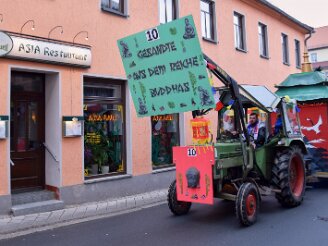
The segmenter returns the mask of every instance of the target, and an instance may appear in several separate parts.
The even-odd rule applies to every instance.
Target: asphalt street
[[[235,245],[252,246],[256,245],[275,246],[294,246],[323,246],[328,245],[328,186],[324,187],[308,189],[303,204],[299,207],[291,209],[283,209],[273,197],[264,197],[261,204],[261,211],[256,224],[250,227],[244,227],[240,226],[234,215],[234,203],[226,201],[217,200],[213,206],[203,205],[193,205],[189,215],[176,217],[171,214],[166,204],[118,216],[91,221],[18,237],[12,239],[0,241],[0,246],[18,246],[25,245],[41,246],[45,245],[50,246],[94,245],[98,246],[105,245],[117,245],[121,246],[130,245],[167,245],[171,246],[180,245]]]

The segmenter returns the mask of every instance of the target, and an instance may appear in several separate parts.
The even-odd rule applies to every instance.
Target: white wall
[[[313,50],[309,51],[310,57],[311,59],[311,54],[314,53],[318,54],[317,55],[317,62],[321,62],[328,61],[328,48],[325,48],[321,49]],[[313,62],[312,59],[311,62]]]
[[[50,155],[49,151],[45,150],[45,177],[46,185],[57,187],[61,187],[61,139],[62,141],[61,122],[62,122],[60,117],[61,113],[60,111],[61,107],[60,102],[61,102],[60,91],[60,77],[58,73],[52,73],[50,74],[46,74],[45,91],[45,142],[51,152],[54,154],[55,158]],[[57,160],[56,162],[55,157]]]

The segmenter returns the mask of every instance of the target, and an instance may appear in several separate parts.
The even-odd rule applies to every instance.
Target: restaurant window
[[[260,55],[261,57],[268,58],[268,41],[267,30],[267,26],[261,23],[259,23],[258,26],[259,43]]]
[[[246,51],[246,47],[245,28],[245,17],[242,15],[236,12],[234,12],[234,27],[235,43],[235,47],[237,50]]]
[[[301,67],[301,58],[300,45],[300,41],[296,40],[295,41],[295,53],[296,63],[296,67],[299,68]]]
[[[179,135],[179,114],[168,114],[170,115],[154,116],[151,117],[152,133],[152,161],[153,169],[163,168],[173,166],[172,151],[172,146],[179,146],[180,142]]]
[[[164,24],[173,20],[177,18],[177,1],[175,0],[160,0],[160,23],[163,24]]]
[[[125,153],[125,130],[125,122],[124,87],[121,83],[115,81],[110,83],[108,80],[99,79],[95,80],[91,78],[85,78],[84,85],[84,118],[85,122],[84,129],[84,161],[85,177],[87,178],[101,177],[107,175],[120,174],[126,172],[124,153]]]
[[[282,44],[283,61],[283,62],[285,65],[289,65],[289,55],[288,40],[288,36],[286,34],[282,34],[281,38]]]
[[[111,12],[121,14],[126,14],[126,0],[101,0],[101,6],[102,10]]]
[[[201,15],[201,23],[202,33],[202,37],[208,40],[215,41],[215,24],[214,15],[215,3],[212,1],[206,0],[202,0],[200,1]]]

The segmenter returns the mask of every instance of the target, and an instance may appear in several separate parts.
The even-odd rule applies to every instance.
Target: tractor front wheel
[[[183,215],[188,213],[191,207],[192,202],[187,202],[179,201],[177,200],[176,181],[173,181],[170,186],[168,192],[168,196],[167,201],[168,199],[168,204],[169,208],[174,215]]]
[[[274,164],[272,172],[272,178],[273,184],[282,191],[276,194],[277,200],[285,207],[295,207],[301,204],[304,196],[305,188],[305,166],[301,149],[296,146],[294,146],[277,153]]]
[[[249,226],[255,223],[257,219],[257,216],[259,208],[260,199],[260,195],[257,188],[253,183],[247,182],[241,185],[238,191],[236,200],[235,205],[236,215],[241,224],[245,226]]]
[[[236,214],[237,218],[242,225],[247,226],[253,225],[256,221],[257,220],[257,216],[260,205],[260,195],[256,187],[253,183],[247,182],[241,185],[239,189],[237,194],[236,205]]]

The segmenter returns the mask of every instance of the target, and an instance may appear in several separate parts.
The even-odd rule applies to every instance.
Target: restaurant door
[[[11,169],[11,187],[13,192],[24,191],[28,191],[38,189],[43,189],[45,184],[45,150],[43,145],[45,137],[45,111],[44,107],[45,103],[45,95],[44,90],[45,84],[45,78],[44,74],[20,72],[12,72],[11,77],[11,97],[10,106],[11,110],[10,123],[10,147]]]

